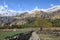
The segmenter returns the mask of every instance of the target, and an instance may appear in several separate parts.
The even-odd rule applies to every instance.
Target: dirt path
[[[37,33],[35,32],[33,32],[32,35],[29,40],[40,40],[40,39]]]

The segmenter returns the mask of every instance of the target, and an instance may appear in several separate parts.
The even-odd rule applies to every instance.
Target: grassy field
[[[50,28],[47,30],[43,30],[43,31],[39,33],[39,37],[43,40],[60,40],[60,28]],[[58,37],[57,35],[58,33]],[[54,30],[55,30],[55,31],[54,32]]]
[[[6,37],[11,36],[16,34],[28,32],[28,30],[21,30],[12,32],[7,32],[1,33],[0,31],[0,39],[4,39]]]
[[[4,39],[6,37],[11,36],[16,34],[28,32],[28,31],[33,30],[29,28],[27,29],[20,30],[20,29],[16,31],[9,30],[5,30],[1,31],[0,29],[1,32],[0,33],[0,39]],[[51,34],[39,33],[41,34],[38,34],[41,39],[44,40],[60,40],[60,36],[55,36]],[[57,27],[57,30],[60,30],[60,28],[58,29]],[[36,28],[35,30],[37,30]],[[51,28],[50,30],[52,30]],[[55,29],[54,28],[54,30],[55,30]]]
[[[39,34],[40,38],[43,40],[60,40],[60,36],[56,36],[47,34]]]

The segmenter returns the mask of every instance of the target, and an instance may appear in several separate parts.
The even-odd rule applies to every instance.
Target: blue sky
[[[0,7],[2,4],[2,6],[6,5],[5,6],[9,8],[7,9],[18,10],[24,11],[27,10],[32,10],[37,7],[38,8],[42,9],[46,9],[51,7],[55,5],[60,5],[60,0],[0,0]]]

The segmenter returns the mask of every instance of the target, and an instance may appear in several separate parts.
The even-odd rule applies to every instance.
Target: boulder
[[[40,38],[36,32],[33,32],[32,35],[29,40],[40,40]]]

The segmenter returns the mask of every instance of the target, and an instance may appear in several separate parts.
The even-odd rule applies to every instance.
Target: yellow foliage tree
[[[52,23],[45,19],[41,18],[37,18],[35,22],[35,26],[40,27],[40,26],[45,27],[52,27]]]

